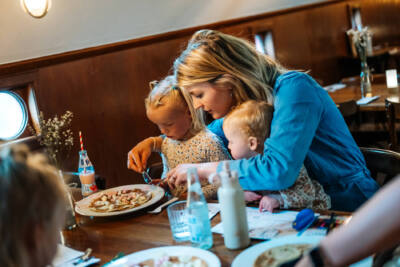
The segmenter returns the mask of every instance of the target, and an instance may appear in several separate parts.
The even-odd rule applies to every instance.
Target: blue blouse
[[[274,112],[271,127],[270,137],[265,141],[264,153],[249,159],[234,160],[230,162],[230,169],[238,171],[240,184],[246,190],[279,190],[287,188],[294,184],[303,162],[311,178],[319,181],[330,196],[332,201],[332,209],[353,211],[357,208],[378,190],[378,184],[371,178],[363,156],[352,136],[340,112],[326,91],[308,75],[300,72],[291,71],[277,77],[274,88]],[[209,124],[209,129],[224,139],[222,128],[222,119]],[[218,171],[222,169],[222,164],[218,165]]]

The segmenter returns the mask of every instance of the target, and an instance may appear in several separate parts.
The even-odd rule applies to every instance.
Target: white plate
[[[319,243],[323,236],[304,236],[290,235],[264,242],[248,248],[242,252],[236,257],[232,263],[231,267],[253,266],[254,263],[258,256],[268,249],[270,248],[287,244],[311,244],[315,246]]]
[[[163,255],[176,256],[195,256],[203,260],[207,263],[208,267],[220,267],[221,265],[220,261],[216,255],[209,251],[197,248],[186,246],[167,246],[161,247],[153,248],[133,253],[119,259],[106,266],[109,267],[120,267],[131,266],[135,263],[139,263],[143,261],[163,256]]]
[[[111,188],[91,195],[75,203],[75,211],[81,215],[90,216],[98,216],[102,217],[118,215],[128,213],[135,211],[140,210],[149,206],[159,201],[164,195],[164,189],[160,187],[152,185],[144,184],[136,184],[134,185],[128,185]],[[110,192],[121,190],[131,190],[133,189],[140,189],[146,192],[152,192],[152,198],[147,202],[142,205],[129,209],[119,211],[109,212],[96,212],[88,208],[93,199],[97,198],[100,194]]]
[[[253,266],[254,263],[258,256],[265,251],[270,248],[287,244],[311,244],[316,247],[325,236],[305,236],[289,235],[291,236],[286,236],[261,243],[254,246],[250,247],[242,252],[236,257],[232,263],[231,267]],[[372,257],[369,257],[349,266],[353,267],[368,267],[372,266]]]

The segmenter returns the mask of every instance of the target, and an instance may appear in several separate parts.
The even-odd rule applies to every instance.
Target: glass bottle
[[[87,154],[87,150],[81,150],[79,153],[79,162],[78,171],[81,184],[82,195],[87,196],[97,191],[97,187],[95,181],[95,173],[94,168]]]
[[[208,208],[207,203],[203,194],[197,173],[197,171],[194,167],[188,170],[187,178],[188,186],[187,206],[188,218],[188,222],[190,233],[190,239],[193,247],[197,247],[203,249],[208,249],[212,247],[213,243],[210,221],[208,215]]]
[[[239,184],[238,179],[238,175],[236,171],[230,172],[227,160],[223,165],[223,171],[219,175],[221,179],[221,185],[218,190],[218,198],[221,209],[221,216],[223,228],[224,244],[229,249],[239,249],[247,247],[250,243],[245,202],[243,190]]]
[[[366,61],[361,61],[361,67],[360,80],[361,96],[363,97],[370,96],[372,92],[371,84],[370,79],[370,70],[368,65]]]

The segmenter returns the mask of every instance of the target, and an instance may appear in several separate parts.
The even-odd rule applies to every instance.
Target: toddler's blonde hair
[[[232,109],[225,118],[223,124],[224,127],[228,127],[239,130],[247,137],[256,137],[259,142],[263,143],[270,134],[270,125],[272,120],[273,114],[273,106],[264,101],[249,100]]]
[[[33,227],[40,225],[45,229],[49,229],[54,220],[56,212],[60,209],[65,210],[65,190],[62,184],[55,168],[51,166],[43,155],[38,154],[32,155],[26,146],[4,146],[0,148],[0,238],[1,242],[0,251],[0,266],[13,266],[17,267],[30,265],[28,249],[33,249],[27,244],[27,233],[33,231]]]
[[[188,109],[191,115],[192,121],[191,133],[194,134],[198,133],[200,130],[204,129],[205,125],[202,113],[194,108],[193,104],[192,99],[188,93],[182,90],[176,85],[176,81],[174,76],[170,75],[165,78],[159,82],[156,81],[150,82],[150,87],[151,91],[145,100],[145,104],[146,110],[153,109],[157,109],[158,107],[165,106],[173,107],[182,110],[183,113]]]

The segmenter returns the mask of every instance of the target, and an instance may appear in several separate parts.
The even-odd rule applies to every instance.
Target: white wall
[[[76,50],[166,32],[232,19],[312,3],[328,1],[330,0],[196,0],[52,0],[52,6],[49,12],[44,18],[38,19],[33,18],[23,11],[18,0],[0,0],[0,64],[8,63]]]

